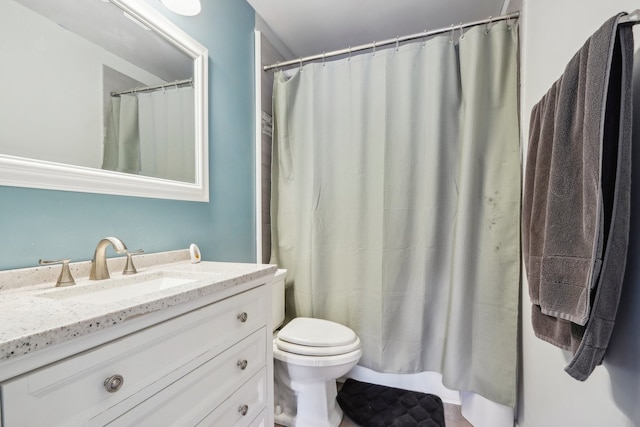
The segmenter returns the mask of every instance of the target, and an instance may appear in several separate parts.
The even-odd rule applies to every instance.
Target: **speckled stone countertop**
[[[189,301],[259,279],[271,280],[277,266],[254,264],[206,262],[190,264],[188,249],[156,254],[147,254],[134,258],[139,274],[127,276],[112,272],[121,270],[115,266],[125,263],[123,259],[109,259],[109,266],[111,273],[111,281],[88,281],[88,262],[70,264],[77,284],[69,287],[54,288],[61,265],[0,271],[0,361],[9,359],[122,323],[132,318]],[[176,278],[190,279],[187,283],[130,297],[107,299],[97,302],[89,302],[82,298],[83,290],[91,286],[91,292],[97,292],[114,283],[125,285],[138,278],[159,276],[163,274]]]

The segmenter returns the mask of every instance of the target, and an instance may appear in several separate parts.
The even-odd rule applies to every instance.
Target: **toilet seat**
[[[343,354],[351,352],[360,348],[360,340],[356,337],[356,341],[351,344],[343,346],[319,347],[315,346],[306,346],[290,343],[277,338],[275,340],[276,347],[284,352],[307,356],[331,356]]]
[[[284,352],[307,356],[334,356],[349,353],[359,349],[361,345],[360,340],[353,330],[347,327],[334,322],[321,319],[307,318],[295,318],[280,331],[274,341],[278,349]]]
[[[275,338],[273,341],[273,357],[276,359],[288,364],[301,366],[322,367],[328,367],[348,364],[356,362],[360,359],[363,351],[359,348],[350,352],[342,354],[323,356],[302,355],[289,352],[279,349]]]

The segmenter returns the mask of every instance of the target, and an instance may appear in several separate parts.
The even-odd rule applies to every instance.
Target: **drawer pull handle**
[[[122,387],[124,380],[122,376],[117,374],[116,374],[105,379],[104,384],[104,386],[107,391],[111,393],[117,392]]]
[[[238,408],[238,412],[243,416],[245,416],[248,412],[249,406],[245,404],[246,405],[242,405]]]
[[[247,368],[248,362],[246,359],[242,359],[244,360],[240,360],[237,362],[237,366],[241,369],[239,370],[245,370]]]
[[[248,314],[245,312],[241,312],[243,313],[238,314],[237,319],[241,322],[246,322],[248,318]]]

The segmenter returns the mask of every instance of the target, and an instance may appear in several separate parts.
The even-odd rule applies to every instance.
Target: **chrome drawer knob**
[[[245,370],[247,368],[248,362],[246,359],[242,359],[244,360],[240,360],[237,362],[237,366],[241,369],[239,370]]]
[[[242,405],[238,408],[238,412],[243,416],[245,416],[248,412],[249,406],[245,404],[246,405]]]
[[[117,374],[109,377],[105,379],[104,384],[105,389],[109,392],[112,393],[117,392],[122,387],[124,380],[122,376]]]
[[[248,318],[248,314],[245,312],[239,313],[237,317],[240,322],[246,322]]]

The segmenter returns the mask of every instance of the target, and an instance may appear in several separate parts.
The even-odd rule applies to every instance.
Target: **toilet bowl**
[[[343,414],[336,401],[336,379],[346,374],[356,365],[362,354],[360,341],[357,335],[348,327],[326,320],[300,317],[292,320],[274,335],[273,344],[274,368],[274,418],[276,423],[289,427],[336,427],[340,424]],[[279,270],[275,277],[278,281],[280,275],[284,289],[284,270]],[[279,323],[274,315],[274,325]]]

